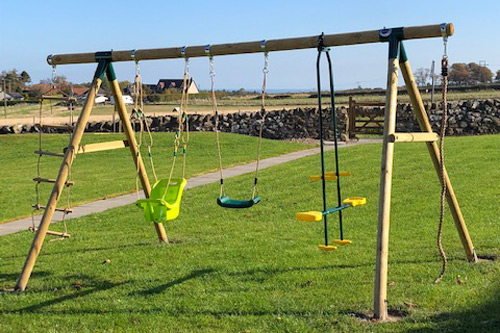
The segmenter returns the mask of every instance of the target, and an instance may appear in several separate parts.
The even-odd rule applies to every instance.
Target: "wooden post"
[[[397,57],[400,41],[396,38],[391,38],[389,45],[389,56],[387,86],[384,126],[383,146],[382,153],[380,183],[378,221],[376,268],[375,273],[374,296],[374,317],[382,321],[388,319],[387,308],[387,302],[386,298],[387,292],[388,254],[391,199],[394,143],[389,140],[390,135],[395,133],[396,121],[396,113],[398,86],[398,62]]]
[[[56,208],[59,197],[63,191],[74,157],[82,137],[93,106],[96,94],[102,82],[102,76],[106,67],[106,62],[99,62],[95,75],[81,114],[77,122],[75,130],[65,154],[56,180],[37,231],[34,237],[32,244],[17,282],[15,289],[19,291],[24,291],[26,287],[35,263],[42,246],[50,224],[53,215]]]
[[[132,128],[120,88],[114,72],[113,65],[109,63],[106,73],[111,86],[116,108],[123,126],[129,145],[130,151],[135,163],[145,196],[149,198],[151,190],[151,186],[144,165],[142,158],[138,150],[134,132]],[[162,223],[154,223],[160,242],[168,243],[168,239]]]
[[[425,110],[420,93],[417,86],[408,60],[404,51],[403,45],[401,48],[401,56],[400,60],[401,70],[406,86],[412,105],[412,106],[420,127],[423,132],[432,132],[432,128]],[[472,262],[476,262],[477,258],[473,244],[469,235],[468,230],[450,180],[447,172],[445,169],[445,179],[447,187],[446,198],[453,218],[468,260]],[[427,142],[426,144],[432,161],[438,176],[440,180],[439,148],[436,142]]]
[[[347,125],[348,131],[348,140],[355,139],[355,132],[356,122],[354,102],[352,96],[349,96],[348,120],[348,127]]]

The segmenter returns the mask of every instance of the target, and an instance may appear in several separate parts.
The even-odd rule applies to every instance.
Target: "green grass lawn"
[[[302,223],[295,220],[294,212],[319,208],[321,204],[320,183],[309,183],[306,176],[319,171],[319,156],[313,156],[261,171],[261,191],[263,202],[249,210],[225,210],[217,206],[218,184],[213,184],[189,190],[184,194],[180,219],[165,226],[173,244],[159,246],[153,227],[144,222],[141,211],[132,205],[70,221],[71,239],[45,243],[26,292],[0,294],[0,331],[51,331],[55,332],[120,331],[162,332],[167,331],[261,332],[266,331],[293,332],[316,331],[419,332],[436,331],[492,332],[500,328],[500,262],[467,263],[450,214],[446,215],[443,240],[449,261],[446,277],[436,286],[432,282],[439,273],[441,263],[435,243],[439,209],[439,186],[424,144],[401,144],[396,147],[394,171],[388,297],[389,309],[407,312],[408,316],[395,323],[374,324],[356,318],[372,309],[373,276],[376,242],[380,144],[346,148],[341,151],[342,170],[352,171],[352,176],[343,178],[343,196],[366,196],[369,204],[345,211],[345,233],[354,243],[331,253],[321,253],[316,247],[322,240],[322,223]],[[498,254],[500,250],[498,217],[500,136],[452,138],[446,140],[448,169],[478,254]],[[22,232],[0,238],[0,288],[13,286],[28,250],[33,234]],[[228,182],[230,194],[236,197],[248,196],[252,175],[243,175]],[[332,217],[330,225],[332,236],[337,234],[336,219]],[[332,185],[329,199],[333,203],[334,194]]]
[[[31,206],[35,201],[35,184],[32,180],[36,175],[37,156],[33,152],[38,149],[38,135],[33,134],[25,135],[5,135],[0,137],[1,178],[4,186],[0,187],[0,223],[31,214]],[[71,202],[76,204],[96,199],[135,191],[136,170],[128,148],[88,154],[77,155],[72,170],[72,179],[76,182],[71,191]],[[214,133],[192,133],[189,145],[186,176],[190,177],[215,170],[219,167]],[[224,167],[254,161],[256,156],[257,139],[247,136],[223,133],[221,137]],[[167,177],[171,166],[173,146],[173,133],[154,133],[153,155],[158,177]],[[300,143],[263,140],[262,147],[263,158],[280,155],[312,146]],[[68,136],[61,134],[43,135],[43,149],[54,152],[60,152],[68,143]],[[43,156],[41,167],[41,176],[47,178],[56,178],[62,158],[57,157]],[[124,139],[124,134],[89,134],[85,134],[81,144]],[[52,184],[40,184],[40,190],[42,206],[46,201],[52,188]],[[147,157],[145,161],[147,169],[151,170]],[[178,176],[182,173],[179,167],[174,175]],[[143,153],[146,157],[147,147],[143,146]],[[150,171],[150,181],[155,181]],[[62,197],[60,202],[65,202],[66,198]]]

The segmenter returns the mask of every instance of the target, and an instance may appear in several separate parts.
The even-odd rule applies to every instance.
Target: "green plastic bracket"
[[[110,82],[116,80],[116,76],[113,65],[112,64],[110,60],[108,60],[109,62],[106,72],[106,75],[108,79]]]
[[[404,63],[408,60],[406,52],[402,42],[400,44],[400,52],[399,59],[400,63]]]
[[[99,59],[98,65],[94,76],[94,80],[98,78],[102,80],[108,66],[108,61],[104,59],[100,60]]]

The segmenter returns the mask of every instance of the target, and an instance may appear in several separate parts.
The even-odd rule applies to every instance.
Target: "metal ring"
[[[180,51],[182,56],[185,57],[186,57],[186,52],[187,46],[182,46],[184,47],[181,47]]]
[[[137,62],[135,56],[136,58],[136,49],[132,49],[134,50],[131,50],[131,59]]]
[[[211,45],[209,44],[208,43],[205,47],[205,51],[206,55],[211,57],[210,48],[211,50]]]
[[[385,38],[389,37],[392,33],[392,28],[386,28],[379,30],[379,33],[380,37]]]
[[[53,54],[51,54],[47,56],[47,63],[50,65],[54,64],[52,63],[53,61]]]

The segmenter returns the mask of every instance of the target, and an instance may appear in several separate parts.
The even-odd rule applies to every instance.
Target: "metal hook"
[[[447,25],[446,23],[442,23],[440,26],[441,34],[442,34],[443,42],[444,49],[443,58],[448,58],[447,53],[447,49],[448,35],[446,29]]]

